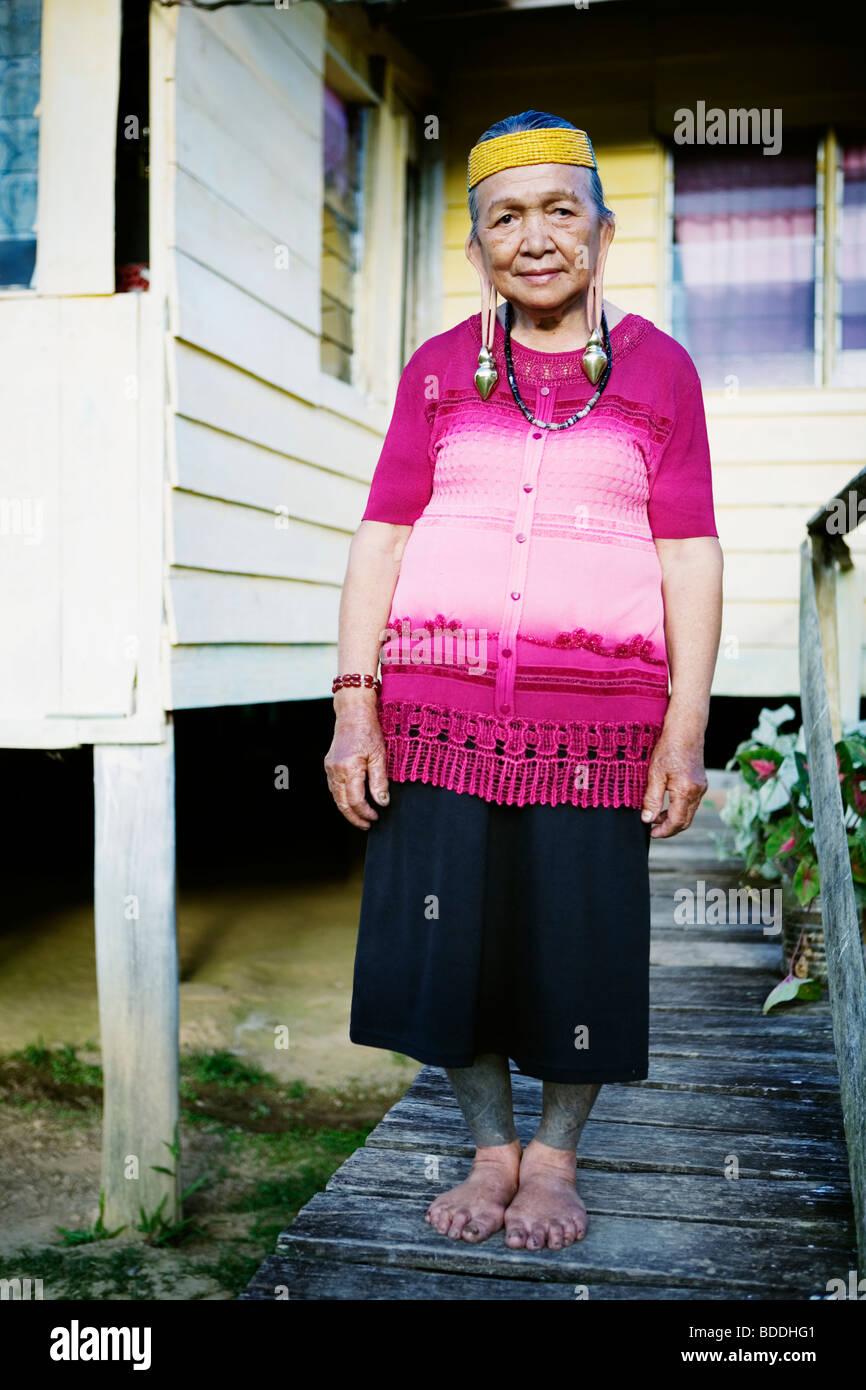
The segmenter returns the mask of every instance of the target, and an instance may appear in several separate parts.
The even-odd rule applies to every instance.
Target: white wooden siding
[[[719,695],[795,695],[799,688],[798,649],[799,549],[808,519],[862,467],[866,437],[866,392],[823,389],[773,392],[746,391],[730,399],[721,392],[707,392],[705,400],[713,466],[717,524],[725,556],[722,644],[712,690]],[[858,568],[866,571],[866,526],[847,537]],[[861,664],[866,671],[866,651],[861,651]]]
[[[160,524],[156,473],[143,465],[150,438],[141,418],[154,410],[142,378],[151,380],[153,332],[146,295],[13,299],[3,303],[4,334],[0,335],[0,376],[4,383],[3,531],[0,541],[0,590],[9,597],[0,607],[0,745],[58,747],[101,738],[148,741],[157,724]],[[27,528],[28,518],[38,519],[39,527]]]
[[[43,0],[39,130],[37,239],[35,289],[41,295],[112,295],[115,286],[114,239],[115,152],[121,20],[121,0],[89,0],[73,5],[67,0]]]
[[[354,390],[322,376],[319,365],[322,176],[322,96],[326,15],[317,4],[303,4],[271,13],[265,8],[178,12],[174,81],[174,147],[171,174],[168,371],[169,381],[166,611],[170,644],[170,702],[174,707],[328,695],[336,658],[337,614],[351,535],[360,519],[389,414]]]

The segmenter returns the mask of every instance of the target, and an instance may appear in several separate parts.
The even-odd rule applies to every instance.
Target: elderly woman
[[[588,1217],[576,1189],[576,1148],[601,1084],[648,1077],[649,842],[686,829],[706,789],[703,742],[720,631],[722,561],[714,517],[706,427],[699,376],[686,350],[648,320],[603,300],[603,270],[614,231],[587,134],[546,113],[526,112],[487,129],[469,156],[470,258],[481,279],[481,312],[423,343],[405,367],[363,520],[353,539],[341,606],[335,735],[324,764],[336,805],[352,824],[368,832],[350,1031],[352,1042],[398,1051],[446,1070],[477,1149],[468,1179],[432,1202],[425,1217],[440,1234],[477,1243],[505,1225],[507,1246],[559,1249],[584,1236]],[[540,1125],[524,1151],[514,1129],[509,1061],[544,1084]]]

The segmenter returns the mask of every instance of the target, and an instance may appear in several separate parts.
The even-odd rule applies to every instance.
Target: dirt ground
[[[184,1214],[205,1232],[164,1248],[147,1244],[136,1232],[76,1246],[64,1246],[57,1227],[87,1231],[98,1215],[101,1125],[97,1003],[92,918],[90,905],[38,916],[3,931],[0,945],[0,1277],[43,1278],[43,1297],[214,1299],[235,1297],[300,1206],[320,1187],[409,1084],[419,1064],[386,1051],[355,1046],[348,1041],[348,1019],[361,878],[359,873],[346,883],[180,894],[178,906],[182,1065],[181,1187],[206,1174],[207,1182],[184,1204]],[[288,1028],[289,1047],[277,1047],[278,1031]]]

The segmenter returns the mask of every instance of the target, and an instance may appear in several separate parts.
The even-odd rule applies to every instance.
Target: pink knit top
[[[587,417],[563,431],[542,430],[528,422],[514,401],[506,376],[503,327],[497,321],[494,353],[500,379],[485,403],[473,382],[481,340],[479,314],[422,344],[402,372],[391,422],[374,475],[364,518],[410,526],[381,651],[382,690],[378,705],[390,780],[419,780],[500,803],[641,806],[649,763],[669,702],[660,563],[653,538],[716,536],[702,387],[685,348],[641,316],[630,313],[611,330],[613,365],[603,396]],[[580,368],[582,352],[546,353],[511,342],[515,373],[522,400],[538,420],[561,421],[585,404],[594,390]]]

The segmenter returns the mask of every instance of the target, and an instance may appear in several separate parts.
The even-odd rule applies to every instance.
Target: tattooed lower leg
[[[514,1125],[512,1095],[508,1059],[498,1053],[479,1054],[471,1068],[445,1068],[459,1105],[477,1148],[511,1144],[518,1138]]]
[[[567,1150],[576,1150],[583,1127],[601,1088],[601,1084],[575,1084],[544,1082],[543,1087],[542,1116],[539,1128],[534,1136],[535,1140],[556,1149]]]

